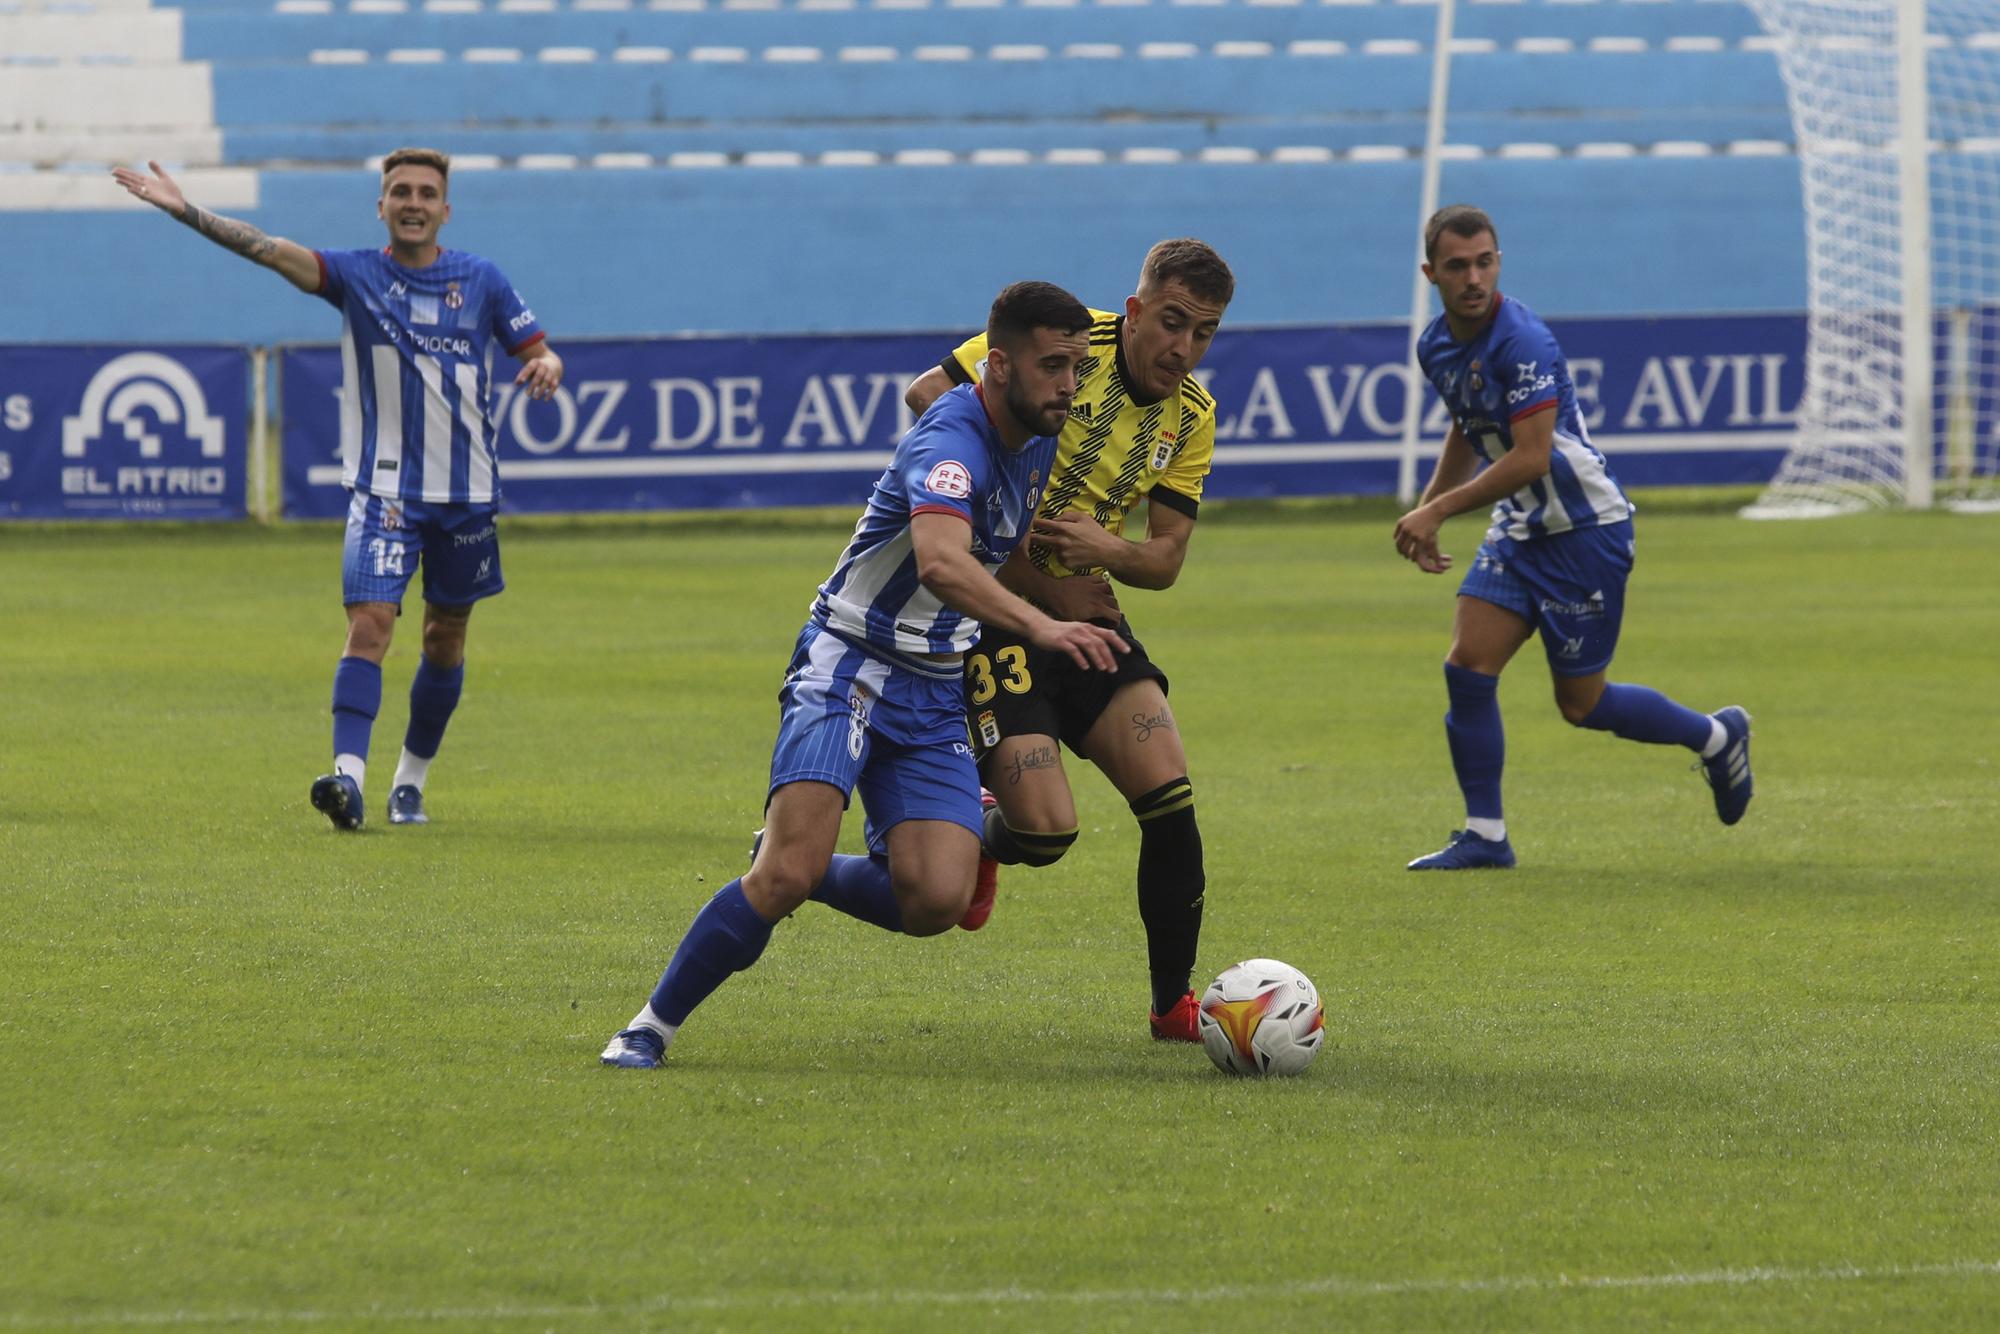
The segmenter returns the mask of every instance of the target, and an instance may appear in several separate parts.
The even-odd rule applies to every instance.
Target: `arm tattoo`
[[[1040,746],[1016,756],[1008,766],[1008,780],[1010,785],[1018,785],[1026,771],[1040,769],[1050,769],[1058,767],[1059,761],[1054,748],[1050,746]]]
[[[1147,742],[1155,730],[1173,730],[1173,720],[1167,711],[1163,710],[1156,715],[1134,714],[1131,720],[1135,730],[1135,739],[1141,743]]]
[[[211,213],[189,202],[178,216],[183,223],[227,249],[231,250],[261,265],[267,265],[276,252],[277,242],[249,224]]]

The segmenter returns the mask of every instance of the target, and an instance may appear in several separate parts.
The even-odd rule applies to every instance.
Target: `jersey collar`
[[[976,381],[972,386],[974,395],[980,405],[989,445],[1003,454],[1012,453],[1007,448],[990,405],[986,400],[983,381]]]
[[[385,244],[379,252],[398,268],[404,271],[414,273],[424,272],[434,267],[445,258],[448,253],[447,248],[439,246],[436,254],[430,264],[417,269],[403,264],[396,259],[392,247]]]
[[[1445,320],[1445,332],[1449,340],[1462,346],[1471,343],[1492,327],[1503,304],[1506,300],[1503,294],[1496,290],[1488,310],[1475,329],[1461,340],[1452,332],[1448,317]]]
[[[1117,315],[1115,325],[1116,338],[1115,345],[1115,363],[1118,376],[1128,401],[1139,407],[1148,407],[1163,400],[1155,398],[1144,398],[1136,391],[1134,379],[1130,373],[1125,354],[1123,336],[1127,326],[1125,315]]]

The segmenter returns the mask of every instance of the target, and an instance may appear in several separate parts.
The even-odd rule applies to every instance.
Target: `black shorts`
[[[1005,738],[1020,735],[1045,735],[1057,738],[1077,754],[1087,756],[1083,740],[1106,709],[1115,691],[1131,682],[1157,680],[1164,695],[1169,680],[1133,635],[1128,621],[1121,617],[1115,628],[1131,648],[1110,672],[1080,668],[1064,653],[1043,651],[1009,633],[988,627],[966,659],[967,722],[976,758],[982,759]]]

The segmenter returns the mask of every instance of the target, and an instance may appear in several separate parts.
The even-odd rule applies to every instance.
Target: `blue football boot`
[[[388,801],[388,820],[393,825],[413,824],[417,825],[428,824],[428,818],[423,805],[423,794],[421,789],[410,783],[393,788]]]
[[[1724,727],[1728,739],[1715,756],[1701,760],[1697,766],[1712,789],[1717,816],[1724,825],[1734,825],[1742,818],[1752,797],[1754,788],[1750,759],[1751,717],[1741,706],[1728,706],[1711,716]]]
[[[310,800],[313,807],[325,814],[338,830],[357,831],[362,827],[364,820],[364,806],[360,786],[353,777],[343,774],[329,774],[316,778],[310,790]]]
[[[604,1050],[600,1058],[602,1064],[615,1067],[644,1069],[661,1067],[664,1059],[665,1043],[658,1033],[646,1028],[632,1028],[618,1032]]]
[[[1507,839],[1488,840],[1466,829],[1452,832],[1446,848],[1409,862],[1406,869],[1418,870],[1508,869],[1516,865],[1515,853]]]

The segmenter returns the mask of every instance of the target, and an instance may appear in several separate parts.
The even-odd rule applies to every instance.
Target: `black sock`
[[[1201,841],[1196,821],[1191,783],[1183,776],[1129,803],[1139,822],[1141,838],[1137,877],[1139,910],[1147,935],[1154,1014],[1165,1014],[1188,990],[1201,927],[1205,888]]]
[[[982,852],[1002,865],[1048,866],[1060,859],[1078,836],[1078,829],[1053,832],[1020,831],[1007,825],[996,806],[987,810],[983,821]]]

